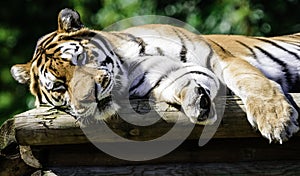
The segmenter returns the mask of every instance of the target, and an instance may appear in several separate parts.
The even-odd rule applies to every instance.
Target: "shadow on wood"
[[[286,171],[285,169],[269,167],[268,163],[281,163],[283,161],[282,167],[286,163],[288,168],[293,168],[291,173],[300,173],[300,167],[294,168],[294,164],[300,164],[300,135],[298,133],[287,142],[283,144],[271,144],[258,133],[253,130],[247,121],[246,116],[242,109],[244,108],[240,99],[236,97],[226,97],[226,109],[222,121],[215,134],[209,143],[202,147],[198,147],[198,140],[204,127],[196,125],[186,141],[175,150],[165,156],[153,160],[140,162],[126,161],[112,157],[104,153],[91,144],[74,118],[66,113],[49,107],[43,107],[31,110],[18,115],[4,124],[1,128],[1,136],[0,140],[1,152],[1,157],[8,158],[12,156],[21,157],[27,165],[39,168],[57,170],[58,174],[60,172],[69,173],[68,167],[82,166],[83,170],[97,166],[102,167],[98,174],[107,171],[110,173],[116,173],[110,170],[112,166],[117,167],[115,171],[124,170],[125,176],[129,168],[143,171],[147,168],[152,168],[158,172],[166,174],[172,170],[179,172],[178,167],[186,171],[186,173],[221,173],[220,169],[214,170],[208,172],[207,168],[214,168],[213,163],[215,163],[217,168],[223,166],[227,168],[226,174],[233,173],[239,174],[244,173],[249,173],[258,168],[265,169],[272,173]],[[121,136],[131,140],[149,140],[154,139],[164,134],[173,127],[175,120],[182,124],[187,123],[186,119],[175,119],[180,112],[172,111],[164,112],[164,120],[160,120],[156,123],[150,126],[145,127],[132,125],[125,122],[119,118],[112,118],[107,123],[110,128],[116,133]],[[98,142],[107,143],[114,145],[118,145],[121,141],[103,136]],[[292,94],[296,102],[300,104],[300,94]],[[261,167],[252,162],[265,161]],[[76,172],[80,175],[83,171],[79,168]],[[249,167],[242,163],[240,162],[249,162]],[[177,140],[175,136],[168,141]],[[101,133],[101,129],[97,129],[97,133]],[[156,164],[153,167],[147,164]],[[240,170],[235,168],[241,166]],[[5,167],[5,163],[0,166]],[[141,164],[148,167],[140,166]],[[177,165],[169,165],[175,163]]]

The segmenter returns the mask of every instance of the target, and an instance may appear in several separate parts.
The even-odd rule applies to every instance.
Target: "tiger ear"
[[[29,83],[30,79],[30,65],[28,64],[18,64],[11,67],[11,73],[14,79],[20,83],[22,84]]]
[[[58,16],[58,31],[59,33],[68,32],[66,33],[73,32],[79,30],[84,27],[84,26],[81,21],[79,13],[77,11],[70,9],[66,8],[61,10]]]

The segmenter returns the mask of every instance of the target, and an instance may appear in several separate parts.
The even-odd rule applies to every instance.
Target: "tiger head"
[[[28,83],[32,94],[36,97],[36,106],[45,105],[49,105],[55,107],[65,108],[77,117],[81,117],[94,116],[97,111],[99,116],[104,118],[113,114],[117,108],[111,99],[111,92],[114,86],[119,84],[118,81],[125,82],[121,80],[122,72],[119,61],[110,44],[101,34],[101,32],[87,29],[81,23],[79,14],[75,11],[68,9],[64,9],[59,13],[58,20],[58,30],[42,37],[37,43],[33,58],[26,64],[20,64],[14,65],[11,69],[12,76],[20,83]]]

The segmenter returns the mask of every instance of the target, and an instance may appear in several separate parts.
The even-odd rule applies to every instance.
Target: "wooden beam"
[[[64,112],[46,107],[39,108],[36,108],[15,116],[14,121],[15,135],[16,139],[20,145],[31,145],[29,146],[48,145],[79,144],[88,143],[89,141],[82,131],[78,122],[71,116]],[[220,125],[213,138],[238,138],[261,137],[259,133],[254,131],[246,120],[246,116],[243,110],[244,106],[239,98],[234,96],[226,97],[226,109]],[[165,120],[161,120],[153,125],[144,127],[132,125],[124,122],[122,119],[110,119],[107,124],[108,124],[112,130],[121,136],[134,140],[147,140],[156,138],[164,134],[173,127],[174,123],[180,112],[172,111],[164,112]],[[198,139],[204,127],[197,124],[188,139]],[[102,136],[99,142],[121,142],[116,139],[112,139],[104,136]],[[182,123],[182,127],[178,128],[179,132],[185,127],[186,119],[179,119],[179,123]],[[300,94],[292,94],[296,102],[300,105]],[[177,136],[174,136],[168,140],[176,140]],[[96,129],[96,133],[101,133],[101,129]],[[137,102],[133,104],[140,106]],[[299,136],[299,132],[295,135]]]
[[[259,161],[254,162],[246,162],[224,163],[181,163],[147,165],[137,165],[110,167],[103,166],[99,167],[50,167],[46,173],[51,173],[59,175],[120,175],[124,176],[137,175],[299,175],[300,173],[299,161]]]

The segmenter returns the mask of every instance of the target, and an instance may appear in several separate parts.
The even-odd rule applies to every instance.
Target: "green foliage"
[[[300,31],[300,27],[299,14],[300,4],[299,0],[255,0],[251,1],[245,0],[217,0],[213,1],[203,0],[166,0],[162,1],[156,0],[149,1],[137,0],[73,0],[63,1],[55,0],[51,1],[41,0],[37,1],[31,0],[11,0],[9,1],[3,1],[0,10],[0,51],[1,55],[0,74],[0,124],[6,119],[14,115],[34,106],[34,99],[29,93],[28,86],[21,85],[17,84],[10,75],[10,68],[13,64],[20,63],[25,63],[31,59],[35,46],[35,44],[39,37],[56,29],[57,27],[57,14],[61,9],[66,7],[73,8],[80,12],[83,21],[86,26],[97,29],[102,29],[120,20],[134,16],[145,15],[163,15],[172,17],[188,23],[193,26],[203,34],[218,33],[252,35],[266,35],[264,36],[284,34]]]

